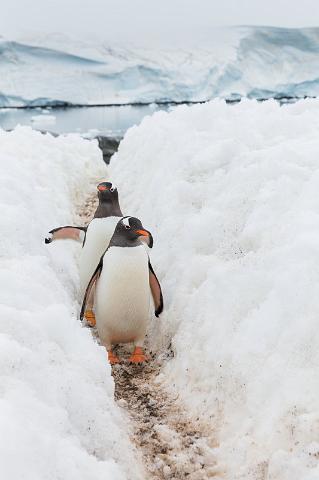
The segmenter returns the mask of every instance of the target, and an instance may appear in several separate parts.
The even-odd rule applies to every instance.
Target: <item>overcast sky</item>
[[[319,0],[153,0],[0,0],[0,35],[10,38],[22,38],[31,34],[62,32],[80,38],[95,37],[120,42],[130,41],[135,43],[172,40],[176,37],[187,39],[205,37],[212,27],[231,25],[266,25],[292,27],[319,26]]]

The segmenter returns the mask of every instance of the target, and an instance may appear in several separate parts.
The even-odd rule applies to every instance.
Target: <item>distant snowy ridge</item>
[[[116,103],[175,101],[203,101],[217,97],[235,99],[243,97],[256,98],[317,96],[319,92],[319,28],[299,29],[290,29],[267,27],[234,27],[217,31],[210,45],[199,48],[172,49],[144,48],[134,49],[70,42],[63,38],[57,37],[31,41],[27,44],[0,39],[0,106],[11,106],[81,104],[86,105]]]

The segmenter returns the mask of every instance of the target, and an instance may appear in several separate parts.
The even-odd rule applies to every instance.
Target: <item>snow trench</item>
[[[24,126],[12,132],[0,131],[0,156],[3,167],[1,182],[2,226],[1,251],[0,335],[1,353],[0,425],[2,434],[0,444],[0,460],[2,475],[11,480],[60,480],[97,480],[102,479],[122,480],[207,479],[217,475],[212,432],[205,424],[189,415],[184,406],[165,384],[161,369],[172,358],[168,338],[163,336],[162,349],[149,353],[150,361],[147,366],[130,366],[127,362],[128,350],[121,351],[122,363],[111,370],[104,348],[99,346],[96,332],[83,327],[78,320],[79,304],[77,257],[81,247],[72,241],[54,242],[49,246],[44,244],[44,237],[52,227],[65,224],[85,225],[90,221],[96,206],[96,184],[108,174],[96,142],[87,141],[76,135],[55,138],[48,134],[43,135]],[[159,326],[158,322],[150,325],[148,347]]]
[[[319,270],[317,264],[319,249],[319,174],[318,153],[319,101],[307,100],[280,108],[273,100],[263,104],[248,100],[231,107],[217,100],[204,105],[177,108],[170,113],[158,112],[127,132],[111,162],[108,174],[118,187],[124,213],[140,217],[155,239],[151,262],[162,284],[166,308],[161,318],[150,323],[148,346],[153,362],[139,372],[124,365],[113,368],[114,385],[104,352],[77,320],[78,308],[76,245],[55,242],[48,250],[42,238],[52,226],[73,222],[84,201],[94,190],[93,185],[106,174],[96,143],[73,136],[55,138],[21,127],[10,133],[0,132],[2,222],[0,307],[1,377],[0,453],[6,478],[49,479],[119,479],[184,478],[200,480],[212,477],[233,480],[317,480],[319,473],[318,413],[319,365]],[[92,212],[90,201],[82,209],[83,219]],[[152,450],[154,443],[163,446],[162,452]],[[191,459],[194,468],[185,469],[184,463]]]

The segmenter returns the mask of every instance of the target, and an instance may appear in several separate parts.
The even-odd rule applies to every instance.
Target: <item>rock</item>
[[[98,139],[99,146],[102,151],[103,155],[103,159],[107,165],[108,163],[109,165],[111,156],[116,152],[117,152],[119,144],[121,140],[120,138],[101,136],[97,136],[97,141]]]
[[[99,136],[87,138],[88,140],[97,139],[98,143],[103,155],[103,159],[106,164],[109,164],[112,156],[118,149],[118,147],[122,138],[118,137],[110,137],[99,135]],[[35,129],[46,135],[48,133],[56,138],[61,134],[50,131],[46,129]],[[13,131],[10,129],[6,131]],[[44,119],[46,117],[43,115]]]

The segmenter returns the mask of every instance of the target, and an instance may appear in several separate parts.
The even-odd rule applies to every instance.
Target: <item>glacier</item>
[[[292,29],[269,27],[246,27],[232,27],[216,30],[210,43],[197,47],[173,48],[112,46],[104,43],[80,42],[57,36],[15,41],[0,38],[0,107],[18,107],[121,104],[163,102],[202,102],[218,97],[236,101],[244,97],[256,99],[316,97],[319,93],[319,28]]]

